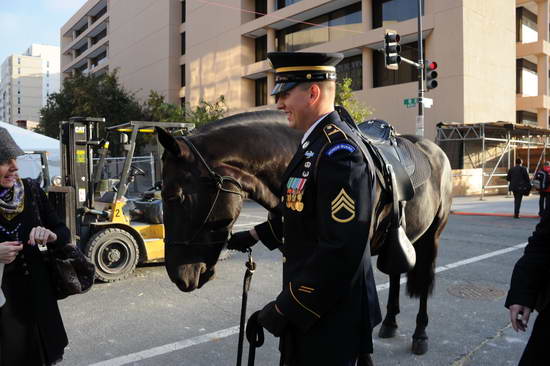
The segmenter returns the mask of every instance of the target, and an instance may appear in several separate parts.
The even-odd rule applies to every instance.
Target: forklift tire
[[[96,267],[96,278],[104,282],[115,282],[127,278],[134,270],[138,262],[139,256],[139,250],[137,242],[131,234],[123,229],[115,228],[108,228],[95,233],[90,239],[85,248],[85,254],[93,262]]]

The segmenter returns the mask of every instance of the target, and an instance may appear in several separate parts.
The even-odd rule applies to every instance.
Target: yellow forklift
[[[154,133],[154,128],[159,127],[185,134],[193,128],[195,124],[174,122],[152,122],[134,121],[107,128],[107,136],[119,133],[126,155],[119,180],[107,180],[108,184],[101,177],[106,160],[109,142],[99,138],[100,126],[106,121],[101,118],[84,118],[76,117],[60,124],[60,137],[62,170],[61,179],[48,188],[48,198],[71,231],[71,238],[93,262],[96,266],[96,276],[100,281],[111,282],[126,278],[133,272],[137,264],[164,261],[164,226],[162,222],[162,203],[158,195],[142,203],[140,207],[157,206],[157,218],[146,222],[131,217],[130,202],[126,196],[129,184],[133,182],[136,176],[146,173],[141,169],[132,165],[138,133]],[[100,157],[94,169],[94,153]]]

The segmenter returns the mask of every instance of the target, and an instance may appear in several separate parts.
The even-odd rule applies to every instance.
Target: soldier
[[[372,271],[368,241],[373,202],[371,194],[374,188],[374,168],[368,164],[359,147],[353,132],[340,118],[334,107],[336,84],[336,65],[344,56],[338,53],[276,53],[267,54],[275,70],[275,86],[271,94],[275,96],[278,109],[286,113],[290,127],[306,132],[282,179],[281,204],[276,212],[271,212],[267,221],[248,231],[234,234],[229,242],[229,248],[245,250],[260,240],[270,249],[279,248],[283,254],[283,288],[277,298],[262,309],[258,317],[259,323],[276,337],[280,337],[281,365],[326,365],[337,366],[372,365],[372,329],[382,320]]]

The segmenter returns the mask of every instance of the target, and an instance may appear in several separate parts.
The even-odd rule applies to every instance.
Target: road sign
[[[427,98],[423,97],[425,98],[418,98],[422,104],[423,104],[425,108],[431,108],[433,105],[433,99],[431,98]]]
[[[411,108],[416,106],[417,104],[417,98],[405,98],[403,102],[404,102],[404,104],[407,108]]]

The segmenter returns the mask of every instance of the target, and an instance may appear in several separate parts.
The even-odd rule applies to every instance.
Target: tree
[[[353,118],[356,123],[362,123],[372,114],[374,110],[360,102],[353,96],[351,86],[352,80],[349,78],[345,78],[341,83],[337,81],[335,104],[344,107],[350,114]]]
[[[167,121],[195,123],[196,127],[208,122],[214,121],[224,117],[227,111],[224,95],[222,95],[213,103],[208,102],[201,98],[199,103],[195,108],[191,108],[189,104],[185,104],[183,107],[172,104],[166,102],[164,97],[155,91],[151,91],[148,99],[144,105],[143,109],[146,119],[156,121]]]

